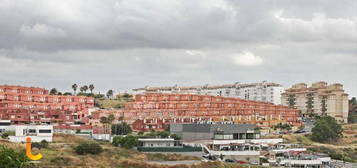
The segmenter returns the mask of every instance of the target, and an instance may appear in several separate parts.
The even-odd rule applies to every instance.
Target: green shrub
[[[91,154],[98,154],[102,152],[103,150],[101,146],[97,143],[91,142],[85,142],[81,143],[74,148],[75,152],[80,155]]]
[[[0,167],[3,168],[27,168],[31,166],[31,165],[28,158],[26,157],[25,152],[17,152],[10,148],[0,145]]]
[[[41,147],[44,148],[48,148],[49,144],[46,140],[42,140],[40,143]]]
[[[4,132],[3,134],[2,132],[1,138],[6,139],[8,138],[9,134],[8,132]]]
[[[128,135],[124,137],[118,136],[114,137],[113,140],[112,144],[115,146],[120,146],[126,149],[131,149],[136,146],[138,145],[138,137],[136,137],[132,135]]]
[[[176,140],[181,140],[181,137],[179,135],[175,134],[171,134],[170,137]]]

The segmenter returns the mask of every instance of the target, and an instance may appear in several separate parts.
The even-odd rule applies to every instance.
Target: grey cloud
[[[342,18],[343,15],[338,13],[332,15],[342,16],[338,18],[322,20],[321,27],[316,30],[319,32],[311,32],[316,26],[315,20],[304,20],[304,12],[311,13],[313,18],[316,13],[321,13],[327,17],[336,10],[323,4],[315,11],[304,8],[313,6],[309,1],[290,1],[290,5],[283,1],[262,1],[226,1],[222,0],[198,1],[160,1],[150,2],[137,0],[105,1],[79,1],[39,1],[33,2],[5,1],[0,8],[2,18],[0,31],[2,36],[0,47],[7,48],[17,46],[38,50],[85,49],[139,48],[143,47],[158,48],[198,48],[208,46],[214,46],[221,42],[254,42],[296,39],[309,40],[319,34],[327,37],[322,40],[333,40],[341,36],[349,38],[352,33],[352,38],[356,41],[355,18],[348,17]],[[301,11],[297,11],[291,4],[299,5]],[[278,11],[282,11],[281,19],[276,17]],[[342,3],[338,6],[350,7]],[[336,33],[331,35],[331,29]],[[285,4],[286,8],[279,4]],[[351,14],[352,11],[345,11]],[[5,43],[5,39],[10,45]]]
[[[343,83],[350,94],[357,96],[357,86],[356,75],[357,59],[356,0],[331,1],[289,0],[257,1],[235,0],[176,1],[158,0],[153,1],[141,0],[74,1],[46,0],[34,1],[0,0],[0,83],[31,85],[37,85],[45,87],[57,87],[68,91],[72,83],[86,84],[93,83],[97,85],[97,89],[108,88],[123,90],[149,85],[171,85],[176,84],[195,85],[209,83],[255,82],[265,80],[274,81],[288,86],[296,82],[305,82],[309,83],[319,80]],[[237,64],[235,57],[245,52],[248,52],[257,57],[259,64]]]

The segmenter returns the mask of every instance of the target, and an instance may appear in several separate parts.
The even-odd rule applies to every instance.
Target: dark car
[[[230,163],[235,163],[235,161],[231,159],[225,159],[225,162]]]
[[[304,130],[298,130],[293,133],[297,134],[306,133],[306,131]]]

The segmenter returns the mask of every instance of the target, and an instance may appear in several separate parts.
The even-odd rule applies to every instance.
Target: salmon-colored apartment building
[[[140,94],[135,96],[134,101],[126,104],[123,110],[124,120],[131,122],[134,130],[164,129],[165,125],[171,122],[176,123],[186,123],[203,121],[220,122],[225,122],[244,123],[255,124],[261,127],[269,127],[281,123],[287,123],[291,125],[298,126],[302,124],[300,120],[298,110],[280,105],[275,105],[271,103],[254,101],[236,98],[232,98],[204,95],[180,94],[155,94]]]
[[[167,125],[171,123],[188,123],[204,121],[217,122],[227,122],[255,124],[261,127],[269,127],[281,123],[287,123],[296,126],[301,125],[298,110],[279,105],[275,105],[271,103],[216,96],[185,94],[167,94],[163,93],[141,94],[135,95],[133,102],[129,102],[125,104],[124,108],[112,110],[110,109],[101,109],[89,113],[89,109],[94,106],[94,100],[92,97],[76,96],[69,96],[49,95],[47,90],[42,88],[2,85],[0,88],[0,119],[7,119],[16,124],[26,124],[30,123],[39,124],[54,124],[55,126],[72,125],[75,121],[79,121],[97,128],[101,128],[100,117],[109,115],[113,113],[117,121],[121,117],[127,122],[132,125],[132,129],[143,131],[152,129],[161,130]]]
[[[12,121],[13,123],[18,124],[34,123],[38,124],[45,123],[49,123],[57,125],[71,124],[75,121],[79,121],[88,115],[88,108],[94,107],[94,99],[90,97],[80,96],[69,96],[49,95],[48,90],[42,88],[32,87],[14,86],[4,85],[0,85],[0,119],[7,119]]]

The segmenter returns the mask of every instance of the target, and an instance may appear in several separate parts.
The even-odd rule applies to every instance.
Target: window
[[[45,129],[47,130],[39,130],[39,133],[51,133],[51,130],[49,129]]]
[[[30,129],[29,128],[28,133],[36,133],[36,129]]]

